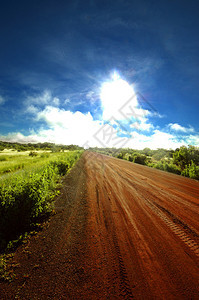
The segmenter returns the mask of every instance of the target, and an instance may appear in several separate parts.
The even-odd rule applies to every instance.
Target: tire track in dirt
[[[171,191],[175,186],[173,179],[177,180],[182,178],[165,173],[167,179],[164,185],[163,179],[164,173],[158,171],[150,175],[150,169],[148,168],[97,154],[92,154],[92,159],[87,158],[87,172],[89,182],[95,185],[96,211],[103,233],[101,241],[104,249],[108,249],[109,254],[108,258],[111,269],[108,284],[117,285],[118,289],[117,296],[120,295],[120,299],[131,297],[137,299],[187,299],[189,294],[190,299],[197,299],[198,291],[195,284],[198,280],[198,233],[197,211],[198,199],[194,196],[199,188],[199,184],[187,179],[186,190],[189,189],[191,196],[186,196],[182,189],[183,200],[179,196]],[[176,213],[181,208],[180,218]],[[177,182],[177,190],[181,184]],[[95,202],[93,195],[91,202]],[[188,211],[189,218],[185,218]],[[190,187],[193,183],[193,191]],[[184,215],[186,222],[182,220]]]
[[[150,200],[139,189],[134,187],[136,189],[137,193],[140,193],[145,200],[147,205],[163,220],[172,231],[174,233],[194,252],[196,256],[199,256],[199,234],[193,229],[185,223],[183,222],[176,216],[168,210],[163,207],[154,201]],[[129,184],[132,185],[132,180],[124,176],[125,173],[132,178],[132,174],[129,174],[129,172],[124,172],[123,171],[121,175],[119,172],[112,169],[112,172],[114,172]],[[172,195],[172,200],[177,197]],[[156,194],[157,192],[157,186],[156,188]],[[146,189],[145,192],[146,194]]]
[[[177,222],[188,231],[198,238],[198,235],[185,224],[174,216],[174,215],[169,212],[164,208],[157,204],[155,204],[147,200],[146,203],[166,224],[171,230],[171,231],[179,237],[195,254],[195,255],[199,257],[199,244],[192,239],[187,233],[174,223],[176,223]],[[172,219],[172,220],[167,217],[163,212],[167,212],[167,213]]]
[[[199,186],[198,182],[121,160],[90,152],[85,152],[80,160],[68,176],[64,179],[62,191],[56,202],[56,215],[52,216],[47,227],[35,237],[31,238],[26,246],[21,246],[13,259],[13,263],[21,263],[20,268],[16,272],[16,280],[10,283],[0,283],[0,299],[12,299],[16,296],[20,299],[78,299],[82,300],[125,299],[173,299],[180,300],[185,299],[198,300],[199,290],[199,264],[198,260],[199,216],[198,206],[199,202]],[[28,244],[29,256],[23,251]],[[24,278],[24,273],[29,275]]]
[[[120,296],[126,299],[134,299],[134,297],[131,290],[126,269],[122,256],[120,248],[118,241],[118,238],[116,233],[115,224],[112,217],[109,216],[109,222],[111,219],[111,236],[108,237],[112,239],[113,246],[112,253],[115,253],[115,257],[114,260],[116,260],[118,264],[119,269],[120,285]],[[109,198],[106,188],[105,190],[106,185],[103,189],[104,197],[109,200],[107,200],[107,201],[111,202],[110,197]],[[104,214],[105,225],[108,230],[107,222],[107,219]]]

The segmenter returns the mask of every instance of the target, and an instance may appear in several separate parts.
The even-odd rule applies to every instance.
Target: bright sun
[[[110,119],[112,116],[117,119],[121,119],[121,114],[119,117],[119,110],[125,103],[128,100],[134,95],[135,95],[135,92],[133,88],[127,81],[123,80],[117,72],[114,72],[110,81],[104,82],[101,89],[101,100],[103,111],[103,119],[106,120]],[[133,99],[135,108],[137,105],[137,100],[135,96]]]

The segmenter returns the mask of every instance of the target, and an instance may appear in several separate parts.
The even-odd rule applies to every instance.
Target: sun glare
[[[101,93],[101,100],[103,111],[103,119],[106,120],[110,119],[112,116],[118,119],[119,117],[119,110],[125,103],[127,101],[134,95],[135,95],[135,92],[133,88],[127,81],[123,80],[117,72],[114,72],[111,77],[111,81],[107,81],[102,84]],[[137,101],[136,97],[133,98],[134,103],[133,103],[135,107],[137,105]],[[121,114],[120,117],[121,119]]]

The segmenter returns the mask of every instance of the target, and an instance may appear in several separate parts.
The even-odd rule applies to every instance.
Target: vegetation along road
[[[18,248],[10,263],[14,270],[15,278],[11,283],[5,282],[0,283],[1,299],[198,299],[199,287],[199,182],[194,180],[103,155],[91,152],[85,152],[72,170],[63,180],[63,187],[60,194],[56,200],[55,213],[46,224],[42,231],[28,239],[26,243]]]

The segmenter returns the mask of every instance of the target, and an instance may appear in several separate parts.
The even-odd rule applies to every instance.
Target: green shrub
[[[132,157],[134,159],[130,160],[133,161],[134,163],[143,164],[141,165],[146,165],[147,158],[146,155],[137,153],[134,153]]]
[[[5,155],[3,156],[2,154],[0,157],[0,162],[4,161],[8,161],[8,157]]]
[[[46,152],[43,153],[39,156],[42,158],[49,158],[50,154]]]
[[[38,156],[38,153],[34,151],[31,151],[29,154],[29,156],[36,157],[34,156]]]
[[[181,173],[180,169],[174,164],[173,163],[169,163],[164,160],[159,161],[157,164],[154,165],[155,168],[165,171],[173,173],[180,175]]]
[[[199,166],[198,166],[192,161],[190,165],[186,166],[184,170],[182,171],[181,175],[192,178],[193,179],[198,179],[199,181]]]

